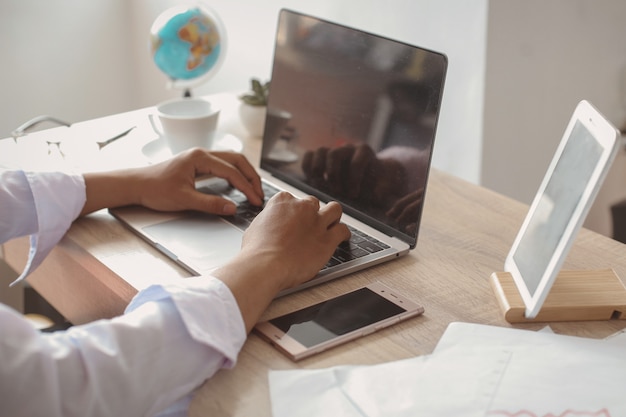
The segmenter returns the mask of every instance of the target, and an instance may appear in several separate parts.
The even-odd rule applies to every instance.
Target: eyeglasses
[[[69,127],[71,124],[69,123],[54,117],[46,115],[41,115],[27,121],[11,132],[11,134],[16,144],[18,138],[26,135],[29,130],[42,123],[47,122],[51,122],[57,125]],[[65,157],[60,147],[60,140],[46,140],[48,147],[48,155],[52,154],[56,152],[62,157]]]
[[[29,130],[44,122],[50,122],[60,126],[71,127],[70,123],[64,121],[54,117],[46,115],[41,115],[27,121],[11,132],[11,135],[16,143],[18,138],[26,135]],[[100,150],[115,141],[125,136],[137,126],[132,126],[132,127],[112,137],[95,142]],[[58,153],[61,157],[65,156],[62,151],[60,146],[61,140],[52,138],[46,140],[48,147],[48,154]]]
[[[70,123],[64,121],[47,115],[41,115],[27,121],[11,132],[11,135],[16,142],[19,137],[26,135],[27,131],[33,128],[37,125],[44,122],[52,122],[56,124],[61,126],[65,126],[69,127]]]

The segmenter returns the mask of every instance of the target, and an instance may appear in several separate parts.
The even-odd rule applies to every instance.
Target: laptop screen
[[[279,17],[261,162],[261,167],[282,180],[318,197],[323,201],[338,200],[348,214],[390,235],[401,238],[413,247],[416,243],[447,66],[445,55],[287,10],[281,10]]]

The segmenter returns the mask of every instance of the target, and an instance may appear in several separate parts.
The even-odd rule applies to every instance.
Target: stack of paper
[[[622,337],[618,337],[605,341],[557,335],[547,332],[537,332],[453,322],[448,328],[432,354],[405,360],[373,366],[347,366],[316,370],[272,371],[269,375],[273,417],[322,416],[334,415],[349,416],[489,416],[558,417],[589,416],[605,417],[626,415],[626,353]]]

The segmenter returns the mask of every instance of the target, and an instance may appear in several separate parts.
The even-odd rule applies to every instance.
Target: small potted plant
[[[257,78],[252,78],[250,82],[250,91],[239,96],[241,103],[239,110],[241,120],[244,126],[252,136],[259,137],[263,135],[266,113],[270,81],[263,83]]]

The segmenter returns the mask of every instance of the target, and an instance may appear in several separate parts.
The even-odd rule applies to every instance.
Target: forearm
[[[245,231],[240,254],[226,265],[212,274],[225,283],[237,301],[247,332],[250,332],[268,306],[280,291],[293,287],[313,278],[330,258],[339,243],[350,238],[350,233],[347,226],[339,222],[342,212],[341,206],[337,203],[332,202],[320,209],[320,201],[313,197],[299,199],[288,193],[284,192],[275,195]]]
[[[140,171],[136,169],[126,169],[109,172],[89,173],[83,175],[86,188],[86,201],[80,215],[85,215],[103,208],[116,207],[140,203],[139,199],[142,180]]]
[[[246,195],[252,204],[260,205],[264,201],[260,178],[246,159],[240,154],[229,152],[207,152],[196,148],[178,155],[173,158],[160,163],[139,168],[133,168],[108,172],[84,174],[86,189],[86,201],[81,216],[100,209],[136,204],[160,211],[195,210],[215,214],[232,215],[236,209],[235,204],[231,201],[218,196],[204,194],[196,190],[196,181],[199,177],[212,176],[223,178]]]
[[[273,261],[274,258],[256,253],[253,257],[242,254],[229,263],[212,274],[226,284],[237,302],[247,333],[249,333],[272,301],[282,289],[280,277],[284,275],[280,262]]]

